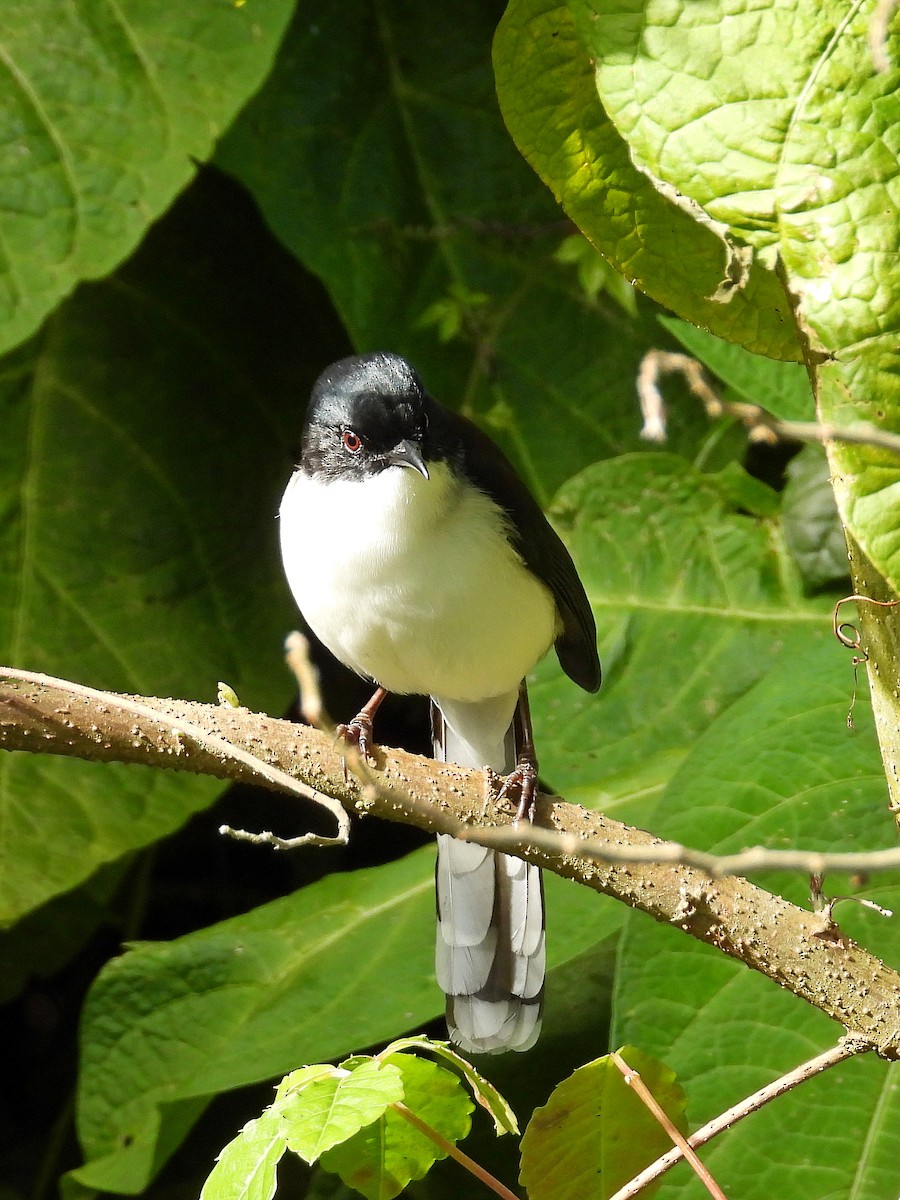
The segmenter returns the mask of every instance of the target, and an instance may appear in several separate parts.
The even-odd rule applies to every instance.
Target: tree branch
[[[62,681],[29,682],[0,667],[0,748],[67,755],[95,761],[114,761],[174,768],[238,782],[261,783],[259,768],[221,748],[222,741],[291,776],[316,793],[338,800],[346,808],[495,846],[499,828],[523,858],[637,908],[743,962],[832,1017],[889,1059],[900,1058],[900,976],[824,921],[821,914],[808,912],[737,877],[714,880],[706,871],[658,861],[636,864],[635,857],[665,857],[667,844],[642,831],[555,798],[540,797],[536,828],[510,828],[511,806],[495,806],[486,774],[383,748],[363,781],[345,776],[341,753],[329,736],[315,730],[237,708],[166,699],[124,697],[77,688]],[[528,841],[542,839],[548,830],[566,839],[551,850]],[[632,861],[601,862],[598,849],[605,847],[616,857],[625,850]],[[264,786],[291,792],[269,778]],[[592,855],[580,852],[586,842]]]

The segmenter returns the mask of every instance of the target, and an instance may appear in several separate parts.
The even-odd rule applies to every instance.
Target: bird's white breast
[[[363,480],[316,480],[296,471],[288,486],[280,510],[281,545],[286,574],[298,606],[315,633],[342,662],[393,691],[436,695],[464,701],[481,700],[513,689],[555,640],[558,618],[550,590],[527,570],[507,540],[503,514],[486,495],[454,478],[446,464],[433,464],[428,480],[413,470],[394,466]]]

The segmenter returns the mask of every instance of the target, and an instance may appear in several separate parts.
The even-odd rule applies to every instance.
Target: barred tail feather
[[[540,869],[523,860],[439,834],[436,876],[437,904],[436,975],[447,998],[446,1012],[451,1039],[468,1053],[493,1053],[531,1048],[540,1033],[545,961],[543,892]],[[518,762],[512,723],[517,700],[517,693],[480,704],[461,705],[435,698],[433,704],[435,758],[472,767],[490,766],[501,773],[512,771]]]

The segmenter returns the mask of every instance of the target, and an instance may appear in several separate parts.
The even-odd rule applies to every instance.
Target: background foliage
[[[673,382],[670,442],[662,451],[640,442],[634,378],[645,351],[682,342],[716,371],[727,393],[796,419],[815,415],[801,352],[811,346],[824,416],[849,423],[857,414],[897,430],[897,71],[875,74],[865,41],[872,5],[800,0],[724,6],[713,0],[478,1],[336,0],[172,3],[43,0],[10,9],[0,83],[0,415],[0,659],[114,689],[212,699],[221,678],[251,707],[282,713],[292,701],[279,644],[296,620],[276,558],[274,517],[310,384],[325,364],[348,351],[389,348],[411,356],[434,394],[472,415],[502,443],[570,543],[597,615],[606,682],[598,697],[584,697],[547,660],[532,684],[543,776],[566,797],[706,849],[760,844],[849,849],[887,844],[886,787],[865,699],[847,730],[851,667],[830,636],[830,607],[847,571],[822,455],[763,457],[727,422],[712,425]],[[217,1151],[271,1099],[271,1079],[297,1066],[359,1051],[437,1018],[441,1001],[432,977],[432,852],[400,829],[361,825],[348,852],[279,858],[217,841],[221,821],[293,832],[309,818],[280,800],[174,774],[5,754],[0,762],[0,1058],[2,1200],[48,1196],[67,1167],[66,1191],[196,1195]],[[524,1122],[566,1073],[627,1040],[676,1069],[695,1125],[834,1040],[840,1030],[785,992],[641,915],[551,878],[547,1031],[534,1053],[487,1064]],[[893,1198],[900,1186],[897,1079],[882,1063],[858,1059],[757,1115],[706,1153],[722,1186],[734,1196]],[[896,586],[895,459],[856,447],[839,452],[841,513],[881,574]],[[841,924],[895,966],[900,959],[895,925],[848,905]],[[381,738],[422,748],[421,711],[395,703]],[[653,301],[610,285],[571,220]],[[418,1194],[460,1196],[458,1168],[443,1163]],[[839,882],[897,908],[897,880]],[[331,710],[353,711],[355,686],[329,675]],[[513,1182],[513,1148],[473,1148]],[[694,1197],[698,1186],[680,1167],[661,1194]],[[803,880],[766,881],[804,904]],[[314,1173],[307,1195],[344,1195]],[[665,316],[654,300],[734,345]]]

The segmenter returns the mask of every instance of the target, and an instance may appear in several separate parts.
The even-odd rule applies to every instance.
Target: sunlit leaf
[[[325,1168],[340,1175],[343,1180],[370,1200],[393,1200],[410,1181],[422,1178],[434,1162],[447,1153],[395,1110],[389,1109],[377,1122],[362,1129],[355,1137],[327,1152],[321,1160]],[[384,1060],[400,1068],[403,1077],[404,1105],[445,1139],[455,1143],[469,1132],[473,1105],[456,1075],[438,1064],[414,1056],[397,1053]]]

